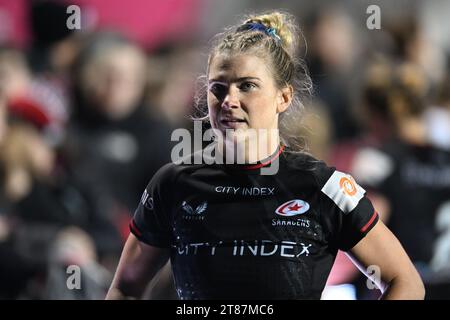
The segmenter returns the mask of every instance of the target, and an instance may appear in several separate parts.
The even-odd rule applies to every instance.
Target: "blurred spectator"
[[[366,170],[356,170],[355,176],[369,188],[381,195],[387,200],[391,209],[388,224],[402,244],[422,276],[426,285],[428,298],[447,298],[450,291],[450,248],[448,235],[448,204],[450,192],[450,152],[434,146],[428,138],[426,123],[423,116],[426,110],[429,87],[426,77],[421,68],[409,63],[405,63],[392,69],[392,85],[388,88],[386,103],[388,114],[394,126],[393,136],[385,140],[382,146],[372,153],[378,158],[359,157],[355,166]],[[377,159],[374,163],[380,163],[380,167],[372,169],[362,163],[366,161],[373,161]]]
[[[141,195],[150,178],[164,164],[170,161],[170,129],[160,120],[154,120],[143,104],[144,90],[146,83],[146,59],[140,49],[118,35],[110,34],[101,34],[93,37],[81,52],[74,70],[74,113],[67,153],[72,169],[78,180],[85,184],[92,186],[97,208],[115,222],[124,234],[128,233],[128,219],[135,209]]]
[[[10,47],[0,47],[0,96],[8,102],[16,96],[22,95],[25,92],[30,80],[31,76],[30,72],[28,68],[24,54],[20,51]]]
[[[34,0],[30,2],[30,18],[32,38],[33,39],[30,56],[32,71],[38,74],[47,73],[60,75],[66,72],[74,60],[78,50],[79,40],[74,30],[67,28],[66,23],[68,17],[67,8],[71,3],[64,0],[43,0],[36,1]]]
[[[354,79],[355,69],[358,65],[357,62],[360,52],[355,44],[357,35],[355,29],[349,16],[344,12],[335,8],[324,8],[311,19],[310,34],[306,36],[309,41],[308,52],[308,58],[310,71],[314,84],[317,97],[320,99],[328,110],[332,124],[332,141],[339,141],[345,138],[354,137],[358,132],[358,126],[350,111],[351,101],[351,90]]]
[[[171,130],[155,107],[144,105],[144,90],[147,84],[146,59],[140,49],[120,36],[112,34],[100,34],[93,37],[82,51],[75,67],[74,96],[75,106],[70,138],[68,142],[68,154],[73,172],[78,180],[91,186],[97,209],[103,211],[105,216],[115,224],[124,238],[129,234],[128,226],[129,220],[136,207],[144,189],[153,175],[161,166],[170,161],[171,148],[170,141]],[[180,97],[176,92],[171,92],[173,96]],[[109,266],[114,266],[116,262],[111,261]],[[174,286],[169,279],[168,284]]]
[[[438,87],[436,103],[426,110],[424,115],[427,131],[427,137],[431,144],[439,148],[449,151],[450,149],[450,72]]]
[[[386,24],[386,28],[393,38],[396,50],[392,53],[394,58],[401,62],[404,61],[412,63],[420,67],[424,70],[426,77],[431,81],[432,85],[438,85],[444,78],[447,65],[446,55],[443,49],[434,42],[427,38],[423,26],[416,15],[407,15],[393,20]]]
[[[73,227],[69,227],[58,233],[49,250],[49,261],[47,273],[48,275],[45,287],[45,299],[82,300],[103,299],[108,286],[111,281],[111,274],[100,265],[97,261],[98,258],[95,246],[88,234],[77,228]],[[75,267],[79,268],[80,272],[79,287],[75,290],[68,290],[67,286],[61,285],[67,283],[68,279],[67,267]]]
[[[61,144],[64,138],[66,123],[69,115],[67,101],[63,98],[63,93],[50,83],[41,79],[36,79],[29,69],[23,53],[13,48],[4,47],[0,49],[0,92],[5,98],[12,117],[13,115],[27,120],[35,124],[43,133],[50,144],[55,145]]]
[[[355,138],[343,140],[342,142],[334,144],[332,148],[330,161],[340,170],[356,174],[359,169],[355,167],[355,162],[358,158],[358,154],[366,147],[379,147],[394,134],[395,123],[389,108],[388,100],[389,90],[393,85],[392,72],[393,65],[384,57],[380,56],[367,65],[359,91],[360,95],[359,102],[355,109],[355,119],[358,119],[361,126],[361,134]],[[365,162],[368,166],[372,166],[372,162]],[[367,179],[362,174],[362,179]]]
[[[117,233],[107,220],[102,220],[101,216],[94,211],[93,202],[86,190],[80,188],[63,169],[57,166],[55,151],[51,148],[34,128],[27,124],[21,123],[15,123],[10,126],[1,149],[0,163],[3,170],[2,188],[4,196],[9,204],[10,216],[14,224],[12,235],[11,251],[27,261],[24,265],[35,266],[41,273],[41,277],[48,275],[46,271],[51,247],[60,231],[70,226],[77,226],[87,231],[103,254],[111,252],[111,248],[118,248],[121,244],[116,235]],[[36,289],[35,298],[44,298],[40,289]],[[65,289],[65,282],[58,283]]]
[[[193,123],[188,119],[187,115],[191,114],[194,103],[193,99],[195,92],[195,85],[197,77],[203,71],[203,56],[199,49],[192,45],[172,44],[159,49],[150,56],[149,63],[149,91],[147,95],[147,99],[152,106],[157,109],[156,113],[162,116],[162,119],[169,122],[173,127],[190,127]]]
[[[59,122],[60,128],[56,129],[52,128],[54,131],[63,129],[70,112],[71,103],[69,99],[70,77],[71,68],[77,55],[83,39],[84,34],[87,30],[83,28],[82,31],[69,29],[66,25],[67,20],[69,16],[67,9],[72,2],[65,0],[34,0],[29,2],[29,12],[32,41],[31,46],[27,52],[27,56],[30,63],[30,68],[33,73],[33,84],[31,88],[36,101],[46,100],[46,105],[52,103],[54,111],[52,115],[58,117],[58,120],[63,120],[64,123]],[[63,132],[60,132],[59,143],[63,140]],[[57,108],[56,103],[60,104]]]

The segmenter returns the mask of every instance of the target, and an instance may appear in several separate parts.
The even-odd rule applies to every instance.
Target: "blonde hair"
[[[208,59],[208,69],[215,56],[223,52],[236,54],[243,53],[251,53],[262,58],[269,59],[273,76],[277,85],[280,89],[286,86],[293,86],[294,95],[290,107],[280,115],[279,120],[280,137],[283,144],[287,145],[294,151],[303,151],[304,147],[300,137],[296,133],[302,118],[304,107],[302,101],[311,95],[312,89],[312,83],[303,59],[298,54],[301,39],[304,43],[303,36],[293,16],[285,12],[276,11],[255,15],[247,15],[239,25],[227,28],[224,32],[217,35],[213,38],[213,44]],[[208,120],[206,104],[206,82],[207,76],[202,77],[201,91],[197,90],[196,106],[201,116],[195,119]],[[251,23],[257,23],[274,30],[274,34],[267,34],[258,30],[246,30],[241,27]]]

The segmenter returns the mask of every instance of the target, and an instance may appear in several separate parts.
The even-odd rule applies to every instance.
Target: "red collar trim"
[[[271,163],[280,156],[280,154],[284,151],[285,147],[283,144],[278,150],[276,153],[271,156],[266,160],[260,163],[259,163],[252,165],[246,165],[242,166],[242,169],[247,170],[251,170],[258,169],[265,166],[269,165]]]

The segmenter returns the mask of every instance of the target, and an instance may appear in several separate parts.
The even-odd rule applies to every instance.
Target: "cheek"
[[[217,103],[217,99],[209,92],[207,94],[207,101],[208,109],[211,109],[216,107]]]
[[[272,121],[276,114],[276,106],[275,99],[270,96],[261,96],[254,99],[253,103],[248,105],[247,109],[250,119],[252,123],[259,123],[263,125],[268,122]]]
[[[218,101],[212,94],[208,93],[207,97],[207,101],[208,113],[210,120],[210,121],[213,126],[217,117],[218,110],[220,109],[218,105]]]

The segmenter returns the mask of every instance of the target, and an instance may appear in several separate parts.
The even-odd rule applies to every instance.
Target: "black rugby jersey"
[[[406,143],[398,140],[385,143],[380,154],[388,164],[387,169],[382,178],[371,181],[365,181],[368,188],[372,188],[387,198],[390,204],[391,210],[389,217],[388,226],[400,241],[411,259],[415,264],[422,276],[426,278],[428,273],[441,272],[449,268],[450,262],[450,152],[428,145],[419,146]]]
[[[303,153],[294,153],[282,146],[271,157],[254,165],[192,164],[168,164],[159,170],[146,188],[130,226],[131,231],[140,241],[153,246],[170,248],[173,273],[178,294],[181,299],[319,299],[334,261],[338,249],[349,250],[363,238],[377,222],[378,216],[371,203],[364,195],[365,191],[349,175],[342,173]],[[261,171],[275,163],[280,164],[275,175],[262,175]]]

